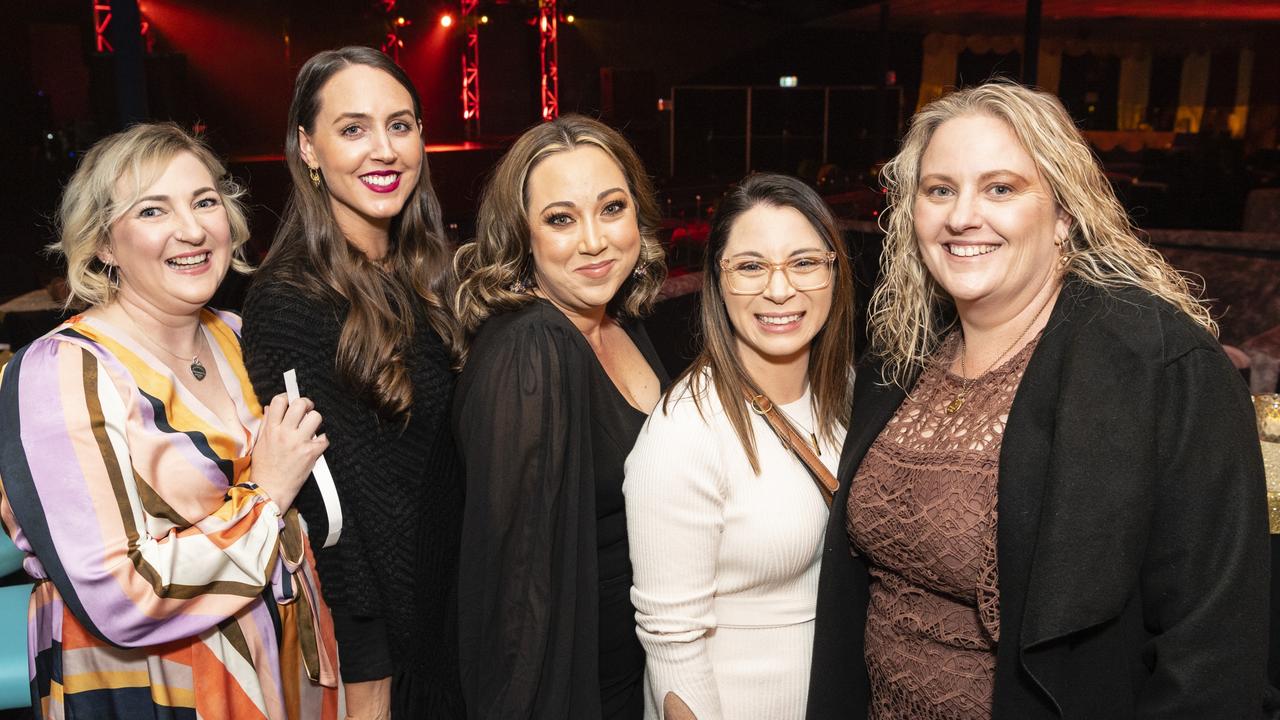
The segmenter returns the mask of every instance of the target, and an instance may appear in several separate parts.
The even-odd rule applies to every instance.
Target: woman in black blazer
[[[947,95],[918,113],[897,157],[884,169],[891,202],[882,281],[870,304],[871,362],[859,372],[837,495],[824,541],[809,718],[996,718],[1012,720],[1137,718],[1260,718],[1267,635],[1268,552],[1263,471],[1247,390],[1214,339],[1215,324],[1183,278],[1137,238],[1088,147],[1059,102],[1050,95],[1013,85],[991,84]]]

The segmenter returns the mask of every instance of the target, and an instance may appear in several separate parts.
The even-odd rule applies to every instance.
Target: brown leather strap
[[[784,445],[797,456],[806,467],[818,487],[827,506],[831,507],[834,495],[838,488],[838,481],[820,460],[804,439],[797,434],[795,430],[778,412],[771,400],[763,394],[753,394],[747,389],[746,397],[753,412],[764,417]]]

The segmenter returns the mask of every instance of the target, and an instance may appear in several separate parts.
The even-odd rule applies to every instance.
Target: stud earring
[[[319,187],[321,179],[318,167],[309,167],[309,174],[310,180],[314,187]]]
[[[638,263],[633,270],[632,274],[634,278],[639,279],[644,277],[646,270],[646,265]]]

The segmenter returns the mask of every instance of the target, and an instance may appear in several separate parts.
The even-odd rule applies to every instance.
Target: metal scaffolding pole
[[[559,115],[558,96],[558,42],[557,37],[558,25],[557,0],[539,0],[539,15],[538,24],[540,35],[541,85],[541,112],[543,121],[555,119]]]
[[[462,116],[467,137],[473,138],[479,135],[480,131],[479,51],[478,36],[480,22],[476,11],[480,0],[461,0],[460,16],[463,27],[466,34],[462,59]]]

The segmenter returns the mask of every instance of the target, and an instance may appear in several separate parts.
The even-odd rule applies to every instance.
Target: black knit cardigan
[[[406,358],[414,393],[409,421],[381,419],[373,406],[339,379],[335,367],[336,348],[347,306],[306,296],[299,288],[259,275],[249,293],[244,309],[243,352],[253,388],[264,405],[284,389],[282,372],[296,368],[301,395],[314,400],[330,443],[326,455],[343,509],[343,532],[335,547],[320,548],[328,528],[324,506],[314,481],[306,483],[295,503],[309,526],[324,598],[337,615],[384,620],[390,658],[397,674],[408,671],[439,692],[452,696],[457,692],[456,573],[462,506],[462,471],[447,415],[456,378],[447,349],[419,307]],[[360,668],[349,667],[347,654],[341,671],[345,680],[364,680]],[[345,638],[346,642],[367,644],[369,638]],[[339,655],[345,641],[339,626]]]

